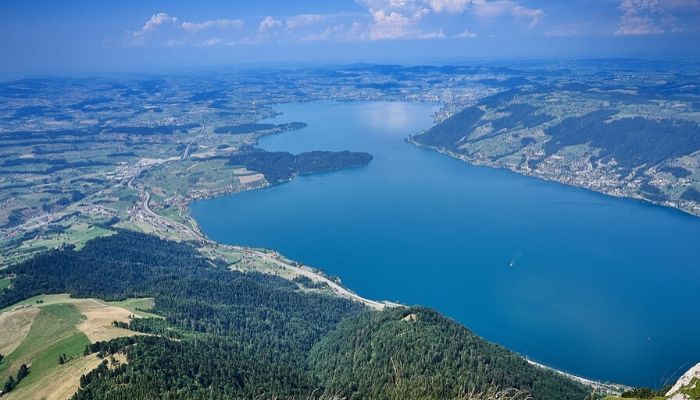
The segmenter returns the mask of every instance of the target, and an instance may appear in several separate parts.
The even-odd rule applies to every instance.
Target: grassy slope
[[[31,385],[22,384],[7,395],[3,396],[3,400],[15,400],[31,399],[54,400],[63,400],[71,398],[78,389],[80,382],[80,377],[86,374],[98,366],[101,361],[95,354],[89,356],[71,360],[63,365],[53,368],[45,374],[41,381]]]
[[[0,366],[0,381],[4,382],[10,374],[14,375],[21,364],[31,365],[29,376],[20,383],[19,387],[26,386],[38,381],[58,364],[58,359],[61,354],[65,354],[70,357],[80,357],[85,345],[89,343],[87,337],[74,326],[83,321],[84,317],[74,306],[67,304],[51,304],[42,307],[40,312],[35,319],[31,329],[22,344],[6,357],[5,361]]]
[[[0,384],[4,383],[9,375],[15,375],[19,367],[23,363],[30,366],[30,373],[7,398],[27,399],[31,398],[64,399],[70,398],[78,388],[80,376],[97,367],[100,361],[94,355],[86,357],[82,356],[85,345],[91,342],[88,338],[78,327],[86,322],[92,322],[80,311],[88,304],[95,303],[102,304],[107,308],[122,308],[124,313],[132,313],[140,317],[160,317],[142,310],[149,310],[153,305],[153,298],[129,299],[118,302],[108,302],[92,299],[75,299],[66,294],[36,296],[0,310],[0,315],[19,307],[38,309],[38,313],[34,319],[28,334],[17,348],[6,356],[0,367]],[[112,321],[102,321],[104,331],[110,338],[136,334],[110,326]],[[65,353],[70,361],[63,365],[58,365],[58,357]]]
[[[11,353],[24,341],[30,330],[35,317],[39,314],[40,310],[34,307],[25,307],[0,314],[0,347],[0,354],[6,355]]]
[[[10,278],[3,278],[5,279],[0,279],[0,290],[6,289],[10,285],[11,281]]]
[[[152,309],[155,304],[154,298],[131,298],[122,301],[110,302],[105,302],[103,303],[111,306],[120,307],[126,309],[130,311],[134,314],[139,317],[146,318],[162,318],[161,316],[147,312]]]

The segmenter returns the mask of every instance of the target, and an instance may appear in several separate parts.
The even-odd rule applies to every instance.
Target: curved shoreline
[[[483,160],[474,159],[462,154],[454,152],[444,148],[440,148],[416,142],[413,137],[409,137],[405,141],[417,147],[434,151],[447,156],[461,161],[469,165],[480,166],[496,169],[506,170],[520,175],[530,177],[549,182],[555,182],[569,187],[586,190],[614,198],[636,201],[646,205],[665,208],[695,217],[700,217],[700,205],[696,205],[688,202],[688,207],[683,207],[684,203],[677,204],[656,202],[633,194],[618,194],[607,192],[590,187],[582,186],[569,183],[563,180],[552,178],[525,170],[520,170],[499,165]]]

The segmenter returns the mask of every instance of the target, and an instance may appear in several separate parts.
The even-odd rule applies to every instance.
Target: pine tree
[[[16,383],[18,384],[19,382],[27,376],[29,372],[28,367],[24,364],[22,364],[19,369],[17,373]]]
[[[13,390],[16,384],[14,378],[11,376],[9,376],[6,381],[3,388],[3,393],[7,393]]]

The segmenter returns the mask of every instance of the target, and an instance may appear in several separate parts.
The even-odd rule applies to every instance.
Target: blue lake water
[[[364,150],[375,156],[371,164],[364,168],[298,178],[270,188],[201,201],[192,205],[192,213],[208,236],[220,242],[272,248],[289,257],[340,277],[345,285],[364,297],[431,306],[455,319],[482,336],[547,365],[587,377],[636,385],[662,385],[664,380],[700,361],[700,219],[667,209],[522,176],[508,171],[472,166],[433,151],[418,148],[403,141],[408,136],[431,126],[435,105],[399,103],[314,103],[282,105],[278,109],[284,113],[273,122],[304,121],[308,128],[262,138],[260,148],[298,152],[313,150]]]

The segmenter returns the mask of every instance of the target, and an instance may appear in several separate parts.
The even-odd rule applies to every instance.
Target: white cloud
[[[313,33],[305,35],[300,38],[301,41],[314,41],[329,40],[334,38],[338,38],[338,36],[344,32],[345,26],[341,24],[335,26],[329,27],[323,31],[318,33]]]
[[[156,31],[161,25],[175,25],[177,22],[177,18],[169,15],[164,12],[152,15],[148,21],[144,24],[140,30],[131,33],[131,40],[128,44],[138,46],[144,44],[145,36]]]
[[[424,39],[444,39],[446,36],[442,30],[442,29],[439,30],[420,34],[419,38]]]
[[[411,19],[398,12],[393,11],[389,12],[382,10],[377,10],[372,13],[373,23],[370,27],[369,32],[369,39],[373,40],[392,39],[402,38],[408,35],[408,29],[412,23]]]
[[[439,35],[440,29],[426,32],[421,29],[423,18],[431,13],[436,14],[444,13],[453,14],[461,14],[466,13],[481,19],[487,19],[501,17],[509,17],[525,23],[531,28],[539,24],[545,15],[543,10],[524,6],[515,0],[355,0],[360,4],[366,6],[372,18],[372,22],[364,25],[355,25],[350,34],[354,33],[354,38],[363,37],[370,40],[418,38],[433,38]],[[360,26],[366,26],[367,34],[363,36],[357,34]]]
[[[135,33],[153,31],[161,25],[169,23],[175,24],[177,21],[177,17],[169,16],[166,12],[162,12],[157,14],[152,15],[150,19],[145,23],[141,30]]]
[[[263,32],[275,29],[281,27],[282,25],[283,24],[281,20],[278,20],[270,16],[267,16],[260,22],[259,27],[259,31]]]
[[[534,27],[544,18],[545,14],[542,10],[538,9],[528,8],[523,6],[517,5],[512,10],[512,15],[518,19],[527,21],[530,27]]]
[[[212,29],[217,29],[223,31],[231,28],[240,29],[244,27],[244,22],[240,19],[217,19],[207,20],[200,22],[193,22],[185,21],[180,24],[177,17],[168,15],[168,13],[163,12],[152,15],[140,30],[131,33],[130,45],[143,45],[149,37],[154,37],[160,34],[163,36],[163,43],[167,46],[177,46],[185,44],[196,34]]]
[[[420,37],[425,34],[419,30],[416,25],[421,21],[421,19],[430,12],[429,8],[425,6],[423,0],[360,0],[359,3],[367,6],[373,22],[367,24],[355,23],[351,30],[351,37],[358,39],[378,40],[395,39],[422,38]],[[360,27],[365,27],[367,32],[361,32]]]
[[[700,31],[700,0],[620,0],[618,8],[622,13],[615,33],[619,35],[651,35],[687,31],[696,33]]]
[[[661,8],[658,0],[621,0],[619,7],[623,14],[621,16],[616,34],[621,35],[640,35],[661,34],[665,31],[663,21],[669,17]]]
[[[438,13],[445,11],[452,13],[460,13],[466,10],[466,9],[472,2],[472,0],[428,0],[427,2],[431,9]]]
[[[322,15],[318,14],[303,14],[292,17],[286,19],[286,27],[289,29],[295,29],[315,24],[324,20],[326,18]]]
[[[197,32],[213,28],[224,30],[231,28],[239,29],[244,27],[244,22],[240,19],[217,19],[215,20],[208,20],[201,22],[196,23],[194,22],[184,22],[181,24],[181,28],[189,32]]]
[[[365,8],[365,13],[303,14],[288,16],[266,16],[248,29],[243,29],[248,25],[241,19],[229,19],[223,18],[200,21],[182,21],[164,12],[155,14],[137,31],[129,34],[129,41],[138,45],[157,38],[161,44],[176,44],[209,45],[231,43],[257,43],[274,40],[282,42],[337,39],[354,41],[367,40],[436,39],[447,37],[462,38],[476,38],[476,34],[468,30],[460,33],[448,29],[464,23],[462,15],[470,17],[469,21],[494,18],[505,18],[520,22],[530,27],[536,26],[546,16],[542,10],[527,6],[525,0],[354,0],[359,5]],[[630,2],[649,2],[662,1],[686,4],[700,0],[623,0]],[[220,39],[216,44],[212,39]]]
[[[488,19],[505,16],[511,16],[516,19],[527,22],[530,27],[533,27],[539,23],[545,15],[544,11],[540,9],[525,7],[514,1],[508,0],[472,0],[470,3],[471,6],[469,11],[479,18],[484,19]]]
[[[454,36],[454,37],[459,38],[464,38],[473,39],[478,37],[478,34],[474,33],[467,29],[464,30],[464,31]]]
[[[346,40],[354,41],[365,40],[367,39],[367,30],[368,32],[367,24],[359,22],[353,22],[349,31],[347,35]]]

